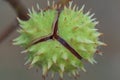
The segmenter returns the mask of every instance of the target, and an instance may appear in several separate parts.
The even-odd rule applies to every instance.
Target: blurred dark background
[[[120,32],[120,0],[74,0],[74,3],[79,5],[80,7],[84,4],[86,5],[85,10],[85,11],[90,10],[95,13],[96,13],[95,17],[100,21],[100,24],[96,26],[99,28],[99,31],[104,33],[104,35],[100,39],[109,45],[106,47],[101,47],[101,49],[104,53],[104,55],[102,57],[98,55],[95,56],[95,58],[98,62],[98,64],[91,65],[90,63],[86,62],[85,61],[85,65],[87,72],[80,72],[81,75],[79,80],[120,80],[120,36],[119,38]],[[12,40],[19,35],[18,34],[15,30],[4,42],[0,43],[0,80],[41,80],[41,71],[40,69],[37,73],[36,70],[34,68],[29,70],[27,70],[27,66],[24,66],[25,58],[26,54],[20,54],[20,53],[23,49],[18,46],[13,46],[12,44]],[[4,0],[0,0],[0,34],[12,23],[15,21],[16,16],[15,12],[11,6]],[[28,8],[32,8],[31,7],[36,5],[36,3],[39,3],[42,8],[46,7],[47,5],[47,0],[21,0],[24,5]],[[65,80],[73,80],[71,79],[70,79],[66,76],[65,75]],[[51,1],[53,0],[49,0]],[[56,1],[58,0],[54,0]]]

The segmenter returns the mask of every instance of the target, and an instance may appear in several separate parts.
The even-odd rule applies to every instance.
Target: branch
[[[29,18],[28,14],[27,16],[28,11],[27,13],[27,8],[23,5],[22,4],[19,0],[4,0],[6,1],[10,4],[15,11],[18,17],[22,20],[28,20]],[[15,29],[16,31],[16,29],[18,25],[17,19],[16,21],[15,19],[14,23],[13,23],[2,32],[4,33],[1,33],[0,38],[0,43],[6,39]]]
[[[27,16],[28,11],[26,7],[22,4],[20,0],[4,0],[6,1],[10,4],[15,11],[19,19],[20,18],[22,20],[28,20],[29,18],[28,14]],[[16,21],[12,24],[5,30],[3,32],[0,36],[0,43],[6,39],[15,29],[16,31],[17,25],[18,27],[18,22]],[[58,3],[56,3],[58,7],[61,3],[61,8],[65,5],[67,5],[69,1],[72,1],[70,0],[59,0]]]
[[[26,7],[22,4],[20,0],[6,0],[12,7],[15,11],[18,17],[22,20],[28,20],[29,18],[28,14],[27,16],[28,11]]]

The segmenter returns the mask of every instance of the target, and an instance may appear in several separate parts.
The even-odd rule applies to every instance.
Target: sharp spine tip
[[[107,44],[103,43],[103,46],[109,46]]]
[[[96,20],[97,19],[95,18],[91,19],[92,22]],[[97,22],[98,21],[96,21],[96,22]]]
[[[59,72],[60,76],[60,79],[63,80],[63,72]]]
[[[29,65],[28,69],[31,69],[33,66],[34,65]]]
[[[105,34],[103,33],[99,33],[98,37],[99,36],[101,36]]]
[[[25,51],[21,51],[21,54],[26,53],[29,51],[27,50],[23,50]]]
[[[99,24],[99,21],[95,21],[94,23],[95,25]]]
[[[79,7],[76,7],[77,12],[79,9]]]
[[[66,60],[68,59],[67,53],[66,55],[65,52],[62,56],[63,59]]]
[[[51,68],[52,64],[52,62],[50,60],[48,63],[48,70]]]
[[[74,71],[72,71],[72,75],[75,76],[76,76],[76,72]]]
[[[55,75],[55,73],[53,71],[51,74],[51,80],[53,80]]]
[[[57,9],[57,5],[55,4],[53,8]]]
[[[39,11],[40,9],[40,7],[38,3],[37,4],[36,6]]]
[[[49,7],[50,5],[50,1],[48,0],[47,3]]]
[[[103,54],[100,50],[98,54],[101,56],[103,55]]]
[[[74,5],[73,9],[75,12],[76,8],[76,5]]]
[[[20,20],[19,17],[16,17],[17,20]]]
[[[81,11],[83,11],[85,7],[85,3],[80,10]]]
[[[86,69],[84,67],[80,68],[85,72],[86,72]]]
[[[26,65],[31,62],[30,61],[30,60],[28,60],[23,64]]]
[[[89,16],[90,15],[90,11],[89,11],[84,15]]]
[[[58,8],[62,7],[61,6],[61,4],[59,4]]]
[[[31,14],[32,13],[30,9],[28,9],[29,14]]]
[[[52,59],[55,64],[57,60],[57,56],[53,56],[53,58]]]
[[[63,73],[64,71],[65,64],[64,66],[64,64],[60,64],[60,68]]]
[[[65,7],[64,5],[64,9],[67,9],[66,5]]]
[[[72,6],[73,1],[70,1],[69,4],[69,10],[70,8],[71,10]]]
[[[90,15],[89,18],[91,19],[95,14],[96,13],[94,13]]]
[[[48,71],[48,70],[47,66],[43,66],[43,71],[42,75],[45,76],[46,76],[46,75]]]

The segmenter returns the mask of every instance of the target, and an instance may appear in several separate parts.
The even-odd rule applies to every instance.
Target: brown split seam
[[[41,38],[33,42],[32,45],[38,44],[38,43],[46,41],[51,39],[54,40],[55,39],[60,43],[66,48],[76,57],[81,60],[82,58],[75,49],[74,49],[62,38],[57,34],[58,28],[58,19],[60,15],[60,10],[57,10],[57,14],[53,23],[53,31],[52,35],[51,35],[47,37]]]

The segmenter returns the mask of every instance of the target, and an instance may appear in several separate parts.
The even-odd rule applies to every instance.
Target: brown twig
[[[6,0],[12,7],[15,11],[18,17],[23,20],[28,20],[29,18],[28,14],[27,16],[28,11],[26,7],[22,4],[20,0]]]
[[[22,4],[20,0],[4,0],[6,1],[10,4],[15,11],[18,17],[22,20],[28,20],[29,18],[29,16],[27,14],[28,12],[26,7]],[[3,31],[4,32],[0,34],[0,43],[6,39],[15,29],[16,31],[16,29],[18,25],[18,23],[15,23],[18,21],[14,20],[16,21],[8,27],[8,28]],[[59,0],[58,3],[56,3],[58,7],[61,3],[61,6],[67,5],[66,4],[70,1],[72,0]]]
[[[6,1],[11,5],[17,14],[18,17],[23,20],[28,20],[29,18],[29,16],[27,14],[27,8],[23,5],[22,4],[19,0],[4,0]],[[13,23],[2,32],[4,33],[1,33],[0,38],[0,42],[4,41],[15,29],[16,31],[16,29],[18,25],[17,19],[16,21],[15,19],[14,23]]]

